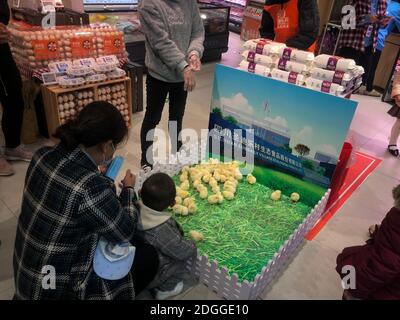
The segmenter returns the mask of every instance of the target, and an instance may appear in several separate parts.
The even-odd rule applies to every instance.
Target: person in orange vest
[[[317,0],[266,0],[260,30],[261,37],[283,43],[290,47],[302,50],[306,50],[314,52],[316,47],[316,41],[319,33],[320,23],[320,17],[318,7]]]

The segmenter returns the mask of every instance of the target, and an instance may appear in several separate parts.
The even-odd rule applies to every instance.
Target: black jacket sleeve
[[[292,38],[287,40],[287,46],[295,48],[302,50],[306,50],[315,42],[317,38],[319,33],[320,23],[320,18],[317,0],[299,0],[298,6],[299,12],[299,34]]]
[[[10,17],[10,12],[7,0],[0,0],[0,23],[2,23],[6,25],[8,24]]]

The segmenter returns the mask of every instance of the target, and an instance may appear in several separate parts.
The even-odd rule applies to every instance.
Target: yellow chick
[[[190,172],[190,168],[188,166],[184,166],[182,169],[182,173],[184,173],[188,174]]]
[[[215,194],[210,196],[209,195],[208,200],[209,204],[214,205],[214,204],[218,204],[219,202],[219,196]]]
[[[204,237],[200,232],[196,231],[193,231],[193,230],[189,232],[189,237],[193,240],[197,242],[204,241],[205,238]]]
[[[220,193],[217,194],[218,198],[218,202],[219,204],[223,203],[224,199],[223,195]]]
[[[181,197],[177,196],[176,198],[175,196],[175,204],[182,204],[183,201]]]
[[[256,183],[257,180],[256,179],[252,174],[249,174],[247,177],[247,182],[252,185]]]
[[[298,202],[300,199],[300,195],[297,193],[292,193],[290,197],[291,201],[294,203]]]
[[[182,174],[181,174],[180,178],[180,182],[182,182],[182,183],[186,181],[187,179],[188,181],[188,175],[184,173]]]
[[[279,190],[277,190],[271,194],[271,199],[274,201],[279,201],[281,198],[281,191]]]
[[[214,187],[218,186],[218,182],[213,178],[211,178],[209,182],[210,187]]]
[[[220,175],[220,181],[223,183],[227,181],[227,179],[226,175]]]
[[[179,215],[186,216],[188,215],[188,208],[184,206],[178,204],[176,205],[172,208],[174,213]]]
[[[209,173],[205,175],[204,174],[203,178],[202,178],[204,183],[209,183],[210,181],[211,176]]]
[[[204,189],[200,191],[199,197],[202,199],[207,199],[208,197],[208,190],[206,189]]]
[[[190,187],[189,181],[187,180],[181,184],[180,187],[183,191],[188,191]]]
[[[197,211],[197,207],[195,203],[190,203],[192,204],[189,204],[188,208],[188,212],[191,214],[195,214]]]
[[[189,195],[190,194],[186,191],[180,189],[180,190],[177,191],[177,196],[183,199],[187,198]]]
[[[214,178],[218,183],[221,179],[221,177],[219,173],[217,172],[216,174],[215,172],[213,176]]]
[[[241,181],[243,179],[243,175],[239,172],[236,172],[235,174],[235,178],[237,181]]]
[[[195,202],[195,200],[193,198],[189,197],[183,200],[183,205],[187,207],[191,204],[194,204]]]
[[[226,190],[224,191],[223,192],[223,197],[228,200],[233,200],[234,198],[234,193]]]
[[[237,184],[232,182],[229,180],[225,182],[224,187],[229,187],[236,188],[237,186]]]
[[[229,186],[225,186],[224,189],[224,191],[229,192],[233,194],[237,193],[236,192],[236,188]]]
[[[217,185],[213,187],[212,188],[213,193],[217,194],[220,193],[220,187]]]
[[[201,181],[199,180],[195,180],[193,183],[193,187],[195,188],[199,188],[198,187],[201,183]]]

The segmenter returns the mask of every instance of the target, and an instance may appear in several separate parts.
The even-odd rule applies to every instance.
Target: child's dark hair
[[[156,173],[148,178],[143,184],[141,191],[141,198],[144,205],[154,210],[159,211],[164,211],[170,206],[174,204],[176,195],[176,190],[175,185],[171,177],[166,174],[162,173]]]
[[[56,133],[54,135],[55,138],[60,139],[61,142],[67,149],[72,150],[81,144],[86,147],[91,147],[111,140],[116,145],[120,144],[128,136],[128,130],[123,117],[119,111],[111,104],[107,102],[96,101],[90,104],[89,104],[80,112],[75,120],[71,120],[57,129]]]

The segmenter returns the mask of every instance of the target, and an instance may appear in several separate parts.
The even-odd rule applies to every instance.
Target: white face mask
[[[113,142],[112,144],[113,152],[113,156],[108,160],[105,159],[105,155],[103,155],[104,157],[103,163],[100,165],[107,167],[112,163],[114,159],[114,155],[116,151],[114,144]]]

